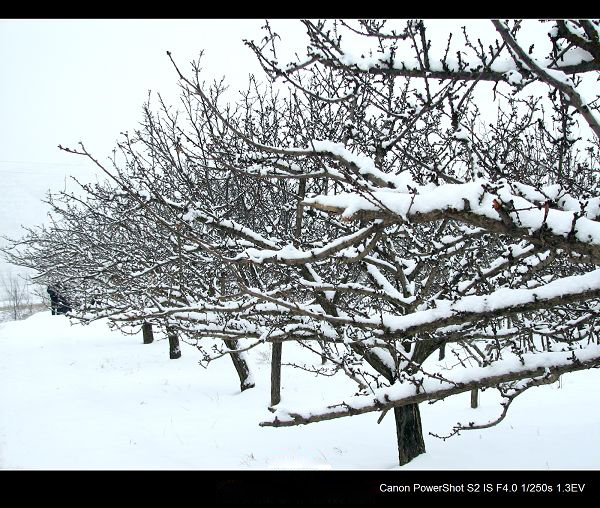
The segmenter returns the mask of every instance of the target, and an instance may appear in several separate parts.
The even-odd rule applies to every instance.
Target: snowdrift
[[[41,312],[23,321],[0,323],[0,469],[397,469],[394,419],[388,416],[378,425],[379,414],[369,414],[306,426],[276,429],[257,425],[269,415],[269,348],[250,352],[257,387],[240,393],[237,376],[229,359],[220,359],[205,369],[198,365],[199,353],[190,345],[182,344],[183,358],[169,361],[167,339],[159,335],[153,344],[143,345],[140,331],[127,334],[111,330],[105,320],[86,326],[70,323],[66,317]],[[401,469],[600,469],[600,386],[596,369],[564,376],[557,384],[532,389],[517,400],[503,423],[489,430],[465,432],[444,442],[427,433],[445,434],[458,421],[480,420],[497,415],[496,395],[490,390],[483,392],[479,409],[469,408],[469,393],[421,407],[427,452]],[[317,404],[350,396],[353,389],[346,378],[324,385],[313,375],[283,366],[282,405]],[[283,363],[301,362],[309,359],[297,345],[284,344]]]

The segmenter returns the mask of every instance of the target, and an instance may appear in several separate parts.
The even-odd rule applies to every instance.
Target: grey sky
[[[175,103],[178,97],[177,76],[166,54],[169,49],[183,69],[204,49],[203,65],[208,79],[224,76],[235,87],[243,86],[246,75],[260,72],[260,67],[241,39],[258,39],[264,19],[211,20],[0,20],[0,59],[1,65],[0,100],[0,235],[21,236],[21,225],[39,224],[45,220],[46,208],[40,201],[48,189],[59,190],[64,186],[65,178],[69,173],[83,179],[93,178],[94,170],[84,159],[58,151],[57,145],[75,146],[80,139],[92,153],[102,158],[110,153],[121,131],[132,129],[141,119],[141,108],[149,90],[160,91],[169,102]],[[0,275],[16,270],[0,260]],[[278,21],[280,26],[298,26],[294,21]]]

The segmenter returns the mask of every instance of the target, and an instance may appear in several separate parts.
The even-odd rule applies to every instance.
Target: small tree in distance
[[[10,315],[13,320],[17,320],[22,319],[32,314],[33,310],[33,303],[32,296],[30,292],[30,287],[26,280],[19,277],[11,273],[10,275],[1,279],[2,293],[4,304]]]

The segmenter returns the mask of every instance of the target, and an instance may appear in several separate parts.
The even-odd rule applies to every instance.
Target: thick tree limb
[[[280,427],[301,425],[377,411],[384,411],[396,407],[428,401],[439,400],[477,388],[493,387],[503,383],[520,380],[544,377],[554,378],[565,373],[600,367],[600,347],[595,345],[584,350],[568,353],[548,353],[532,355],[524,355],[524,365],[500,361],[488,367],[475,368],[468,372],[464,372],[453,382],[428,379],[415,385],[407,383],[376,391],[376,397],[354,397],[346,402],[327,407],[322,410],[297,412],[287,411],[281,407],[275,414],[273,420],[260,422],[260,426]]]
[[[592,111],[586,102],[577,91],[574,86],[569,86],[566,74],[562,74],[565,70],[558,71],[549,69],[543,69],[531,58],[527,54],[518,44],[503,23],[497,20],[493,20],[494,25],[504,40],[519,59],[542,81],[559,90],[567,96],[572,106],[576,108],[586,121],[595,134],[598,139],[600,139],[600,123],[597,117]]]
[[[429,199],[433,196],[426,194],[413,195],[389,192],[373,193],[386,205],[386,209],[377,208],[360,196],[352,194],[332,196],[321,196],[303,201],[305,205],[333,214],[340,214],[346,221],[383,221],[387,224],[425,223],[446,219],[452,219],[479,227],[489,232],[527,240],[537,246],[549,249],[561,249],[568,253],[575,253],[586,257],[591,263],[600,264],[600,223],[577,215],[573,212],[551,209],[549,214],[530,203],[527,211],[528,219],[526,224],[521,223],[524,212],[511,210],[495,201],[495,195],[481,190],[476,196],[468,190],[473,184],[463,184],[447,190],[442,185],[435,191],[438,196],[448,195],[448,199],[436,197],[436,204],[430,204]],[[564,224],[571,224],[570,232],[564,228]],[[464,187],[465,192],[457,193],[459,187]]]

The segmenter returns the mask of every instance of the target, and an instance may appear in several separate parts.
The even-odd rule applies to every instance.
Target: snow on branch
[[[376,317],[345,316],[341,313],[337,316],[327,314],[313,306],[290,303],[254,289],[245,288],[247,294],[269,303],[264,309],[277,310],[282,313],[296,314],[320,321],[326,321],[334,325],[347,325],[368,330],[385,330],[389,338],[394,336],[405,337],[426,332],[432,332],[445,327],[539,310],[600,297],[600,269],[588,273],[566,277],[532,289],[516,289],[502,288],[485,295],[475,295],[465,296],[453,302],[438,300],[435,308],[417,311],[403,315],[382,312]]]
[[[354,396],[342,402],[319,408],[290,409],[280,405],[271,420],[261,422],[260,426],[280,427],[301,425],[377,411],[382,411],[409,404],[438,400],[477,388],[493,387],[503,383],[524,379],[538,378],[547,376],[552,378],[565,373],[600,367],[600,346],[592,345],[580,350],[567,352],[551,352],[522,355],[521,361],[517,356],[498,361],[488,367],[474,367],[446,374],[442,380],[433,376],[429,377],[417,376],[410,382],[396,383],[389,387],[375,390],[375,396]]]
[[[377,202],[381,203],[386,209],[355,193],[341,193],[334,195],[322,195],[305,199],[302,204],[328,212],[341,215],[343,220],[381,220],[387,223],[423,223],[447,218],[470,224],[494,233],[504,234],[515,237],[526,238],[531,242],[576,253],[588,257],[590,262],[600,265],[600,223],[582,216],[582,212],[573,212],[541,207],[511,192],[508,186],[495,186],[485,180],[462,184],[448,184],[432,188],[422,188],[415,195],[391,191],[375,191],[371,193]]]
[[[368,20],[362,23],[369,29],[361,33],[342,22],[349,32],[375,39],[379,42],[379,51],[374,54],[347,48],[338,38],[333,38],[323,23],[316,24],[310,21],[304,21],[310,40],[307,55],[302,61],[281,65],[262,56],[262,52],[255,44],[247,43],[258,56],[265,70],[275,76],[286,76],[303,70],[316,63],[335,69],[344,70],[348,73],[445,80],[449,79],[498,82],[505,81],[510,83],[522,68],[516,61],[503,53],[504,46],[496,42],[487,47],[470,43],[467,38],[462,51],[451,51],[452,33],[446,51],[432,51],[427,32],[436,29],[422,21],[407,21],[398,31],[397,35],[391,37],[375,26],[376,21]],[[551,33],[554,37],[566,38],[571,44],[586,50],[577,58],[563,59],[540,58],[541,65],[567,74],[582,73],[600,70],[597,40],[595,46],[590,39],[585,39],[561,26],[571,26],[557,22],[558,27]],[[466,45],[472,50],[467,54],[464,50]],[[593,23],[589,24],[588,31],[593,31]],[[401,40],[407,41],[403,47]]]
[[[501,22],[497,20],[493,20],[494,26],[519,60],[537,76],[541,80],[564,93],[568,97],[571,104],[579,111],[595,134],[598,139],[600,139],[600,116],[589,107],[589,103],[576,88],[572,80],[568,78],[564,70],[559,70],[542,67],[532,59],[516,41],[506,26]]]

